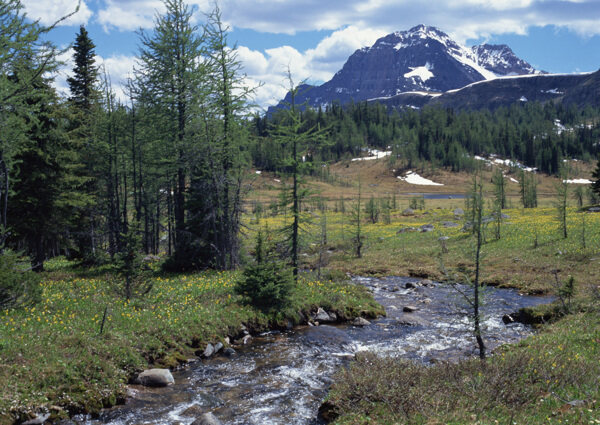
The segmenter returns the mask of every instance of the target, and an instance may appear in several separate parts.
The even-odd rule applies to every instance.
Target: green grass
[[[364,288],[348,284],[302,279],[295,288],[290,306],[282,313],[268,316],[246,304],[234,291],[235,282],[240,276],[239,272],[211,272],[183,275],[160,276],[152,278],[152,289],[147,295],[126,301],[122,297],[122,282],[112,275],[108,266],[100,272],[84,273],[61,258],[48,263],[48,272],[44,280],[42,301],[34,306],[0,312],[0,382],[4,383],[0,396],[0,423],[7,424],[23,419],[27,413],[47,409],[57,418],[77,412],[93,412],[122,400],[125,394],[125,383],[137,372],[151,365],[173,367],[193,356],[197,349],[203,350],[206,343],[221,341],[228,335],[238,335],[241,323],[253,330],[264,329],[299,320],[299,312],[307,313],[319,306],[335,311],[345,319],[359,315],[372,316],[385,313]],[[100,329],[105,308],[108,312],[103,334]]]
[[[371,355],[361,356],[350,367],[339,372],[328,398],[328,407],[339,414],[335,425],[434,424],[600,424],[600,315],[596,311],[569,316],[558,322],[548,326],[540,333],[512,346],[504,346],[485,362],[475,358],[454,364],[439,364],[427,367],[396,359],[380,358]]]
[[[558,269],[561,279],[573,274],[580,286],[600,280],[600,214],[586,214],[586,248],[582,242],[582,213],[571,207],[568,213],[568,239],[562,238],[555,208],[537,208],[533,209],[507,209],[502,212],[511,216],[502,223],[500,240],[495,239],[493,224],[488,225],[486,233],[487,242],[483,247],[483,281],[491,285],[517,288],[527,293],[544,293],[552,290],[553,270]],[[436,279],[444,279],[440,266],[441,247],[438,239],[442,236],[450,237],[447,243],[448,253],[443,256],[444,265],[449,269],[460,270],[468,269],[473,263],[474,242],[468,233],[460,231],[465,219],[456,219],[451,209],[416,210],[414,216],[404,217],[399,210],[392,213],[391,224],[362,222],[365,239],[362,258],[355,258],[351,247],[352,229],[349,213],[327,212],[327,248],[334,251],[325,255],[327,265],[331,270],[359,275],[411,275]],[[313,224],[306,225],[303,234],[305,256],[301,256],[305,267],[316,267],[320,234],[319,220],[320,212],[303,213]],[[256,219],[248,219],[247,224],[254,229],[266,225],[272,230],[280,228],[291,220],[290,215],[261,218],[257,226]],[[425,224],[434,224],[435,230],[429,233],[412,232],[396,233],[404,227],[417,227]],[[451,221],[460,225],[455,228],[445,228],[441,223],[446,221]],[[350,210],[351,205],[348,201],[345,209]]]

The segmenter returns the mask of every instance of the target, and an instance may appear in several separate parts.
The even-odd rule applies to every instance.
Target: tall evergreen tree
[[[98,68],[95,64],[95,45],[90,38],[88,32],[82,24],[73,47],[74,51],[73,58],[74,61],[73,76],[67,79],[71,94],[71,101],[81,109],[85,111],[90,111],[95,103],[98,99]]]
[[[22,150],[17,156],[16,174],[8,213],[19,218],[11,223],[11,240],[18,246],[25,246],[32,262],[32,270],[42,272],[44,261],[51,251],[57,252],[66,243],[63,233],[68,224],[72,210],[81,204],[79,188],[82,181],[76,174],[81,165],[78,161],[78,155],[62,124],[67,115],[65,107],[59,103],[58,98],[50,83],[40,77],[33,86],[35,90],[26,98],[29,104],[36,107],[36,114],[26,116],[28,128],[25,134],[27,138]]]
[[[72,115],[69,130],[70,136],[79,146],[79,155],[84,165],[81,169],[78,177],[86,180],[81,189],[81,206],[74,211],[71,231],[74,237],[78,256],[92,262],[96,261],[97,254],[99,219],[100,214],[97,209],[99,201],[99,165],[105,159],[100,153],[97,140],[98,132],[97,123],[100,112],[100,95],[98,85],[98,69],[95,63],[95,45],[91,40],[84,26],[81,26],[74,45],[73,61],[74,59],[73,76],[67,79],[71,94],[70,98]]]
[[[186,267],[195,260],[189,250],[192,246],[191,236],[186,226],[186,196],[189,180],[190,163],[195,159],[195,143],[197,139],[195,132],[202,131],[199,109],[201,105],[205,105],[208,97],[206,79],[207,79],[206,62],[203,57],[204,39],[198,35],[199,29],[193,22],[193,11],[181,0],[164,0],[166,12],[156,17],[154,30],[151,34],[141,33],[140,57],[136,74],[137,95],[140,101],[152,105],[156,108],[155,118],[159,124],[159,132],[155,137],[169,143],[168,149],[163,148],[164,157],[162,162],[168,167],[164,170],[170,179],[166,190],[173,193],[172,197],[174,225],[173,237],[175,251],[169,267],[180,269]]]
[[[33,84],[43,73],[55,70],[57,50],[50,42],[42,41],[42,35],[50,31],[55,26],[43,27],[36,21],[32,22],[27,19],[20,0],[0,0],[0,164],[0,246],[4,241],[6,229],[10,225],[8,217],[9,196],[16,157],[26,139],[23,132],[28,128],[20,117],[35,112],[35,107],[26,101],[26,96],[34,90]]]
[[[205,26],[206,42],[207,90],[210,91],[210,101],[199,109],[204,128],[202,142],[198,147],[199,157],[195,161],[191,171],[192,183],[190,187],[188,206],[189,217],[187,229],[194,238],[194,244],[200,248],[198,254],[200,263],[204,266],[210,265],[222,269],[235,268],[239,263],[239,236],[241,212],[243,170],[248,161],[242,153],[246,150],[248,135],[243,125],[243,119],[248,113],[248,97],[251,91],[244,83],[236,48],[228,46],[227,29],[222,23],[220,11],[217,7],[210,16]]]

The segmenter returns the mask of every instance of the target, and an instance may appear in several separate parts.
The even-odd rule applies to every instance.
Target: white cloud
[[[136,30],[140,28],[149,28],[153,27],[154,17],[157,11],[164,11],[164,6],[162,0],[106,0],[105,6],[98,11],[98,20],[104,27],[107,31],[112,28],[115,28],[122,31],[127,31]]]
[[[463,41],[468,37],[476,38],[490,34],[525,33],[529,27],[551,25],[572,29],[584,35],[600,34],[600,26],[593,23],[600,14],[600,2],[595,0],[439,0],[428,2],[409,0],[330,0],[325,2],[320,0],[256,0],[251,2],[244,0],[220,0],[224,21],[233,27],[250,29],[262,32],[294,34],[300,31],[327,30],[338,30],[350,25],[363,30],[368,28],[388,32],[407,29],[420,23],[436,26]],[[98,21],[107,28],[126,30],[152,27],[155,10],[163,10],[162,0],[102,0],[98,16]],[[196,8],[198,19],[202,20],[202,12],[209,11],[213,4],[211,0],[189,0],[189,4]],[[64,4],[76,2],[74,0],[59,0],[52,3]],[[32,5],[37,0],[25,0]]]
[[[522,33],[532,26],[552,25],[574,29],[585,34],[600,34],[600,26],[591,24],[591,19],[600,16],[600,2],[592,0],[441,0],[426,2],[407,0],[384,1],[380,0],[335,0],[324,2],[316,0],[270,1],[247,2],[240,0],[224,0],[222,4],[225,19],[236,27],[252,29],[265,32],[293,34],[300,31],[323,30],[335,30],[351,24],[359,28],[375,28],[389,32],[407,29],[420,23],[436,26],[450,34],[462,37],[480,37],[489,34]]]
[[[384,32],[375,30],[359,30],[354,25],[335,32],[321,41],[315,48],[300,52],[291,46],[284,46],[266,50],[264,54],[258,51],[251,50],[243,45],[238,48],[238,58],[244,66],[244,70],[248,76],[248,82],[250,86],[256,86],[258,82],[262,82],[256,93],[256,103],[262,106],[269,106],[275,104],[284,97],[289,87],[287,79],[287,70],[290,69],[295,85],[305,80],[309,83],[321,83],[330,79],[339,70],[350,55],[359,48],[373,44],[377,38],[385,34]]]
[[[50,1],[30,0],[22,0],[27,16],[33,19],[39,19],[41,24],[46,25],[54,24],[58,20],[76,11],[78,0],[54,0]],[[59,24],[62,25],[73,25],[86,24],[92,15],[92,13],[85,1],[82,0],[78,12]]]

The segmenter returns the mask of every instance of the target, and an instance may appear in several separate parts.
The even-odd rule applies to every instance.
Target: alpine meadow
[[[600,71],[580,72],[596,60],[600,35],[591,23],[600,10],[592,0],[495,4],[488,2],[436,2],[436,10],[399,1],[340,5],[282,1],[246,2],[68,0],[52,2],[0,0],[0,407],[0,425],[183,425],[600,424]]]

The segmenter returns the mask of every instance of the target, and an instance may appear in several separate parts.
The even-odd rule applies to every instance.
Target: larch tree
[[[243,171],[246,167],[249,159],[243,153],[247,151],[248,134],[243,124],[245,118],[250,116],[249,100],[252,90],[246,86],[235,46],[228,46],[227,34],[228,28],[222,23],[220,11],[217,6],[208,17],[208,21],[204,27],[206,68],[208,101],[199,107],[199,114],[202,119],[201,127],[203,131],[198,134],[199,143],[195,152],[198,153],[191,171],[191,181],[189,197],[189,222],[187,228],[197,252],[193,253],[203,268],[209,266],[221,269],[230,269],[239,265],[239,253],[240,249],[239,236],[243,189],[242,185]]]
[[[291,157],[288,159],[292,176],[292,184],[290,196],[291,204],[292,222],[288,229],[290,245],[291,263],[294,278],[296,282],[298,278],[300,233],[301,222],[300,211],[300,203],[304,193],[300,186],[301,169],[304,163],[303,158],[308,151],[323,142],[327,129],[320,128],[318,123],[307,127],[302,118],[301,112],[296,104],[296,98],[302,85],[295,85],[289,69],[288,76],[290,101],[282,112],[283,116],[282,120],[271,129],[274,139],[284,145],[288,146],[291,150]]]
[[[153,136],[165,145],[162,150],[164,157],[164,173],[169,179],[167,186],[163,188],[169,195],[173,213],[173,230],[170,236],[173,240],[174,251],[168,266],[174,269],[186,268],[194,258],[190,258],[191,238],[186,225],[186,195],[189,183],[190,161],[194,154],[201,125],[198,121],[199,113],[199,106],[205,104],[208,96],[206,78],[207,80],[206,62],[204,56],[204,38],[199,33],[199,27],[193,24],[193,11],[181,0],[164,0],[165,12],[156,16],[154,30],[150,33],[140,32],[140,56],[135,70],[137,98],[141,103],[154,106],[157,133]]]

